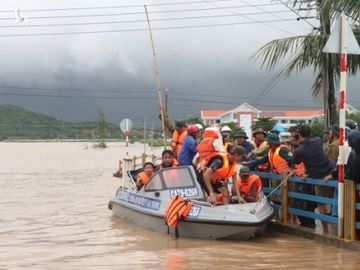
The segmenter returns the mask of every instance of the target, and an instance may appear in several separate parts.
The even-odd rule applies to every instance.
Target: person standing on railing
[[[309,125],[300,125],[297,130],[298,134],[299,147],[294,151],[293,159],[292,162],[294,165],[303,162],[305,167],[306,173],[307,174],[304,179],[307,177],[315,179],[323,179],[326,181],[332,178],[331,173],[335,168],[335,164],[326,156],[324,152],[321,138],[316,137],[310,138],[311,131]],[[310,211],[313,212],[315,207],[310,204],[305,202],[302,206],[302,210]],[[325,205],[319,204],[318,203],[319,213],[325,215],[327,214],[327,210]],[[323,196],[323,191],[320,186],[315,186],[315,194],[318,196]],[[323,229],[324,233],[328,233],[328,224],[322,221]],[[305,226],[315,228],[315,222],[313,219],[313,222],[305,223]],[[312,188],[311,190],[304,190],[304,193],[313,194]]]

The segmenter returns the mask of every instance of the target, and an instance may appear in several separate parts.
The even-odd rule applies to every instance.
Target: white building
[[[322,109],[314,110],[300,110],[278,111],[261,111],[252,106],[247,103],[243,103],[243,104],[239,106],[232,110],[226,111],[220,110],[216,111],[202,110],[201,113],[201,119],[205,125],[213,126],[224,123],[233,122],[237,123],[237,125],[243,127],[249,136],[251,133],[251,128],[258,117],[270,117],[275,120],[277,124],[286,128],[293,126],[300,122],[310,124],[314,119],[323,117],[324,113]],[[359,110],[350,105],[346,105],[346,111],[349,113],[359,113]]]

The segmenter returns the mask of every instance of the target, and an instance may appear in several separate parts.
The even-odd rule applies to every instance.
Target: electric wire
[[[142,11],[140,12],[128,12],[114,13],[92,14],[83,14],[59,15],[37,16],[30,16],[26,17],[27,20],[32,19],[53,19],[76,18],[81,18],[104,17],[118,16],[133,15],[142,15],[146,14]],[[155,14],[178,13],[188,12],[207,11],[223,9],[224,9],[224,7],[218,6],[214,4],[216,6],[212,7],[204,8],[181,9],[166,10],[150,11],[147,13],[151,14]],[[241,8],[247,7],[248,8],[249,6],[240,5],[236,5],[234,6],[230,6],[225,8]],[[14,20],[14,17],[0,17],[0,20]]]
[[[65,32],[33,33],[11,34],[0,34],[0,37],[19,37],[40,36],[52,36],[75,35],[79,35],[111,33],[132,32],[142,32],[148,30],[145,28],[136,28],[130,29],[121,29],[101,30],[83,31]],[[156,27],[152,29],[156,31],[169,30],[189,29],[208,28],[227,26],[243,25],[247,25],[261,23],[261,24],[266,23],[275,23],[280,22],[291,21],[294,19],[288,19],[286,20],[273,20],[257,21],[243,22],[221,23],[208,24],[190,25],[179,26],[165,27]]]
[[[87,10],[91,10],[110,9],[133,8],[142,8],[144,7],[143,3],[138,5],[121,5],[101,6],[79,7],[59,8],[37,9],[20,9],[21,12],[52,12],[64,11]],[[189,4],[201,4],[204,2],[202,1],[194,1],[190,2],[182,2],[166,3],[150,4],[146,4],[148,7],[165,6],[186,5]],[[283,5],[280,3],[265,3],[263,4],[256,4],[252,5],[253,7],[258,6],[263,6],[261,7],[270,6],[276,6]],[[12,13],[15,11],[13,10],[0,10],[0,13]],[[232,0],[214,0],[210,2],[230,2],[234,0]],[[240,7],[246,8],[250,6],[247,5],[237,6]]]
[[[47,24],[32,24],[26,25],[28,24],[12,25],[0,25],[0,28],[21,28],[44,27],[53,27],[72,26],[95,25],[117,24],[140,23],[145,23],[147,20],[124,20],[120,21],[108,21],[86,22],[63,23]],[[247,13],[236,14],[216,15],[191,16],[184,17],[166,18],[156,19],[152,19],[152,22],[170,21],[185,20],[205,19],[212,18],[219,18],[234,17],[240,15],[261,15],[267,12],[249,12]],[[288,13],[288,11],[280,10],[274,12],[284,13]],[[284,20],[285,18],[280,17]]]
[[[217,7],[227,11],[233,14],[235,14],[250,20],[254,22],[262,24],[266,26],[288,34],[293,35],[294,33],[288,31],[272,25],[268,25],[266,22],[262,22],[252,18],[245,15],[241,15],[241,14],[236,12],[231,9],[231,7],[226,7],[220,6],[211,2],[207,1],[208,0],[203,0],[204,3],[207,3],[215,7]]]

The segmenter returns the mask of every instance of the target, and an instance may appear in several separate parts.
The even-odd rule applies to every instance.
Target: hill
[[[0,105],[0,140],[15,139],[97,139],[96,121],[92,122],[77,122],[75,123],[62,121],[53,117],[42,114],[29,111],[17,106],[11,105]],[[117,125],[106,123],[106,137],[111,138],[119,138],[123,137]]]

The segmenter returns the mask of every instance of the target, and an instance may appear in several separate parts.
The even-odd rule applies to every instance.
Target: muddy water
[[[84,149],[85,143],[0,143],[0,269],[189,269],[313,269],[359,269],[360,258],[358,253],[339,249],[310,241],[272,233],[266,236],[247,242],[211,241],[184,239],[175,240],[172,236],[163,235],[148,230],[144,230],[124,221],[114,218],[107,208],[107,202],[114,194],[119,181],[111,175],[117,168],[117,162],[123,150],[122,145],[112,143],[107,150]],[[142,152],[142,146],[132,146],[132,152]]]

